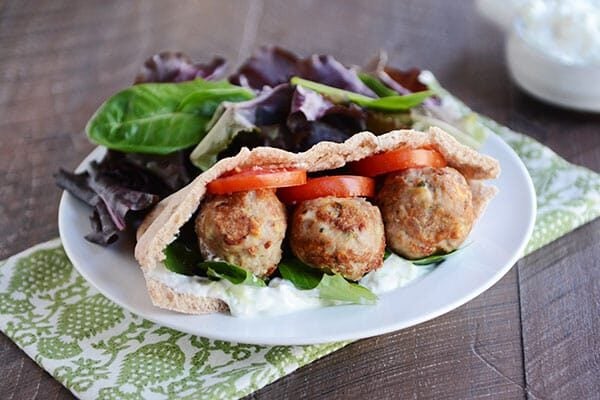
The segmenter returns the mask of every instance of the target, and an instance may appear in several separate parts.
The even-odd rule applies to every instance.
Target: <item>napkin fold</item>
[[[239,398],[255,391],[283,376],[344,346],[350,342],[302,346],[264,346],[233,343],[193,336],[154,324],[123,309],[106,298],[88,284],[73,268],[63,250],[59,238],[30,248],[0,263],[0,329],[33,359],[80,399],[155,399],[188,398],[192,399]],[[569,163],[538,142],[481,116],[475,116],[479,128],[495,132],[511,146],[522,159],[533,180],[537,195],[537,219],[532,237],[525,252],[530,253],[600,215],[600,175],[589,170]],[[474,114],[460,102],[461,112]]]

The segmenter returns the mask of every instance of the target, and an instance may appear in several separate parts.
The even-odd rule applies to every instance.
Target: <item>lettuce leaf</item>
[[[308,266],[297,259],[289,259],[281,262],[278,268],[280,273],[283,278],[293,283],[295,287],[301,290],[317,290],[320,298],[330,300],[358,304],[374,304],[377,300],[377,296],[368,289],[356,283],[351,283],[338,274],[330,275],[317,270]]]
[[[253,97],[252,93],[242,88],[234,86],[226,82],[213,82],[197,79],[193,81],[178,83],[148,83],[132,86],[114,95],[102,104],[86,125],[86,133],[91,141],[115,150],[127,152],[158,154],[168,154],[197,144],[206,132],[206,127],[218,106],[225,101],[235,102],[247,100]]]
[[[135,78],[135,84],[154,82],[180,82],[193,80],[199,78],[206,80],[217,80],[224,77],[227,64],[225,59],[221,57],[214,57],[208,64],[194,63],[185,53],[165,51],[154,55],[146,60]]]
[[[272,87],[289,82],[291,76],[299,76],[303,78],[320,82],[324,84],[372,97],[376,97],[375,93],[363,83],[355,71],[346,67],[330,55],[315,55],[302,59],[287,50],[274,46],[266,46],[261,48],[254,54],[229,78],[231,83],[250,88],[258,91],[262,90],[265,86]]]
[[[393,96],[398,94],[398,92],[391,89],[384,84],[376,77],[372,75],[367,73],[361,72],[358,77],[374,92],[380,97]]]
[[[426,257],[419,259],[409,260],[415,265],[420,266],[424,266],[433,264],[437,264],[441,263],[446,260],[446,258],[454,253],[460,249],[455,249],[455,250],[442,254],[436,254]]]
[[[363,72],[377,78],[386,88],[391,89],[398,94],[408,94],[428,90],[428,87],[419,80],[421,69],[413,68],[406,70],[402,70],[388,66],[388,57],[386,52],[380,51],[378,55],[363,69]]]
[[[464,249],[467,246],[463,246],[463,247],[455,249],[447,253],[439,253],[435,254],[425,257],[417,259],[408,259],[402,256],[397,254],[386,248],[384,254],[384,261],[386,260],[393,254],[417,266],[428,266],[434,264],[439,264],[443,262],[451,255],[455,253],[460,250]]]
[[[197,275],[204,276],[219,280],[224,279],[229,281],[234,284],[243,284],[261,287],[266,286],[265,282],[248,271],[240,267],[230,263],[222,261],[203,261],[197,247],[186,245],[182,239],[178,238],[167,246],[164,251],[165,257],[164,264],[166,268],[173,272],[189,276]]]
[[[176,239],[165,248],[164,253],[165,257],[164,262],[165,267],[171,271],[176,273],[190,276],[195,275],[199,272],[197,265],[203,260],[197,248],[192,246],[187,246],[182,240]]]
[[[294,88],[287,84],[282,84],[271,90],[265,90],[263,94],[250,101],[238,103],[224,103],[217,111],[210,124],[209,132],[191,153],[191,160],[199,169],[206,170],[220,158],[237,154],[242,147],[271,146],[295,152],[307,150],[315,144],[322,141],[343,142],[353,134],[366,128],[366,113],[356,105],[338,105],[333,103],[314,91],[298,86]]]
[[[217,160],[220,153],[228,148],[237,135],[241,132],[250,132],[259,130],[257,125],[269,125],[285,119],[289,113],[290,101],[293,90],[288,84],[276,86],[273,90],[266,91],[261,95],[252,100],[238,103],[224,103],[218,108],[209,125],[208,133],[193,150],[190,156],[192,163],[197,167],[203,170],[210,168]]]
[[[433,95],[433,91],[428,90],[414,93],[376,98],[372,98],[358,93],[329,86],[321,83],[308,80],[298,77],[294,77],[290,80],[292,84],[305,87],[315,91],[327,97],[334,102],[339,103],[351,102],[366,108],[386,112],[395,112],[408,110],[422,103],[428,98]]]
[[[85,238],[89,241],[102,245],[107,245],[117,240],[119,232],[138,224],[144,216],[159,199],[165,197],[189,183],[197,172],[190,164],[187,152],[177,152],[167,156],[128,154],[109,150],[100,162],[91,163],[84,173],[71,173],[61,169],[55,176],[56,184],[94,209],[90,219],[92,230]]]
[[[207,276],[217,279],[225,279],[236,285],[241,284],[262,287],[266,286],[265,282],[250,272],[233,264],[221,261],[207,261],[197,264],[199,268],[206,271]]]
[[[260,91],[266,86],[270,87],[274,87],[287,82],[297,71],[297,64],[299,60],[297,56],[291,52],[276,46],[263,46],[258,49],[237,71],[229,77],[229,81],[234,84]]]
[[[378,96],[366,85],[362,81],[355,70],[347,68],[333,57],[329,55],[313,55],[303,60],[299,61],[297,75],[305,79],[319,82],[326,85],[349,91],[373,98]]]

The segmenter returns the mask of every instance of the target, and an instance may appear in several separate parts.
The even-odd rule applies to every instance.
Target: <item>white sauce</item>
[[[600,0],[531,0],[523,3],[517,12],[517,27],[525,40],[540,50],[569,64],[600,64]]]
[[[392,254],[385,262],[383,267],[377,270],[371,272],[364,276],[359,282],[363,286],[369,289],[374,293],[378,295],[384,293],[389,292],[406,285],[431,271],[434,267],[421,266],[417,266],[394,254]]]
[[[256,287],[248,285],[235,285],[226,280],[212,281],[206,278],[196,277],[191,277],[171,272],[162,265],[148,272],[149,277],[167,285],[177,292],[192,294],[197,296],[217,298],[227,303],[233,316],[250,317],[258,315],[280,315],[303,310],[342,304],[339,302],[320,299],[316,290],[298,290],[290,282],[277,278],[272,279],[267,287]],[[366,275],[359,283],[378,295],[397,289],[428,273],[433,268],[423,267],[418,267],[395,255],[391,255],[381,268]]]

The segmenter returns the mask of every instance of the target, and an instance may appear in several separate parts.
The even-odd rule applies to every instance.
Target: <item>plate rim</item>
[[[78,260],[72,247],[73,243],[64,239],[68,228],[65,224],[64,218],[60,218],[67,206],[67,199],[73,196],[64,190],[59,203],[58,216],[59,233],[64,250],[72,264],[80,275],[93,287],[100,293],[119,306],[132,313],[155,323],[184,333],[206,337],[210,339],[261,345],[308,345],[353,340],[377,336],[417,325],[445,314],[467,303],[486,291],[500,280],[515,264],[524,255],[524,250],[532,235],[536,220],[537,208],[536,194],[532,179],[522,160],[510,146],[496,133],[490,132],[486,141],[492,137],[502,146],[525,178],[527,185],[531,212],[524,235],[519,245],[507,263],[499,269],[481,285],[450,303],[422,315],[395,323],[360,330],[359,335],[353,332],[333,334],[324,339],[322,335],[314,335],[298,337],[287,337],[283,340],[269,339],[259,335],[253,336],[246,335],[242,338],[234,333],[224,332],[217,335],[210,332],[201,332],[197,329],[184,329],[180,326],[172,324],[145,312],[136,309],[117,298],[111,293],[106,291],[86,272],[86,268],[79,265]],[[81,172],[90,161],[97,158],[107,150],[103,146],[97,146],[86,156],[76,168],[76,172]]]

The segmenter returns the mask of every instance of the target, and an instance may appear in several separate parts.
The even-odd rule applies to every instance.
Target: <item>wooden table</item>
[[[387,49],[395,66],[418,66],[432,70],[443,84],[475,109],[516,130],[530,134],[572,162],[600,171],[600,116],[574,113],[547,106],[521,93],[510,81],[503,60],[502,34],[479,16],[470,1],[377,0],[363,1],[247,1],[39,1],[5,0],[0,6],[0,259],[57,235],[57,207],[60,194],[51,176],[60,166],[72,168],[93,148],[82,133],[86,121],[102,101],[115,91],[131,83],[144,58],[162,49],[180,49],[203,61],[217,52],[237,64],[261,44],[279,44],[304,55],[316,52],[333,54],[345,63],[363,63],[381,48]],[[384,397],[423,398],[600,398],[600,220],[594,221],[519,262],[499,283],[473,301],[441,317],[409,329],[355,343],[300,370],[251,395],[257,398],[380,398]],[[0,399],[49,399],[73,396],[25,355],[6,337],[0,334]]]

